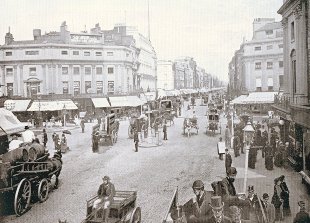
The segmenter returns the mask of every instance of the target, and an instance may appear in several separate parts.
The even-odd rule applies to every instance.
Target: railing
[[[289,96],[282,95],[282,96],[275,95],[274,102],[274,103],[276,106],[281,108],[287,111],[291,110],[290,109],[290,107],[291,101]]]

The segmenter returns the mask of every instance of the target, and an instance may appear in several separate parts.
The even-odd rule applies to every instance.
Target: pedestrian
[[[250,146],[249,153],[248,163],[248,167],[252,169],[255,169],[256,160],[257,156],[257,147],[255,147],[253,141]]]
[[[232,164],[232,158],[230,154],[228,149],[226,147],[225,152],[225,164],[226,174],[227,172],[231,166]]]
[[[138,152],[139,140],[139,138],[138,133],[136,129],[134,129],[134,140],[135,148],[135,152]]]
[[[93,142],[92,147],[92,151],[94,152],[98,152],[99,148],[99,146],[100,134],[98,130],[97,130],[93,133],[92,138],[92,144]]]
[[[43,129],[43,144],[45,148],[48,140],[48,139],[46,131],[46,129]]]
[[[228,125],[226,125],[225,134],[225,144],[226,148],[230,148],[231,140],[231,133],[228,127]]]
[[[274,165],[278,167],[283,167],[283,155],[285,148],[285,147],[281,141],[279,141],[275,154],[275,156]]]
[[[236,132],[235,135],[233,139],[233,145],[234,153],[235,157],[241,156],[240,155],[239,147],[240,145],[240,140]]]
[[[291,212],[289,200],[289,196],[290,192],[287,185],[285,181],[285,177],[286,176],[282,175],[279,177],[281,192],[281,196],[280,194],[282,201],[283,199],[283,216],[286,217],[291,216]]]
[[[275,211],[275,221],[282,221],[283,219],[283,209],[282,205],[283,203],[283,199],[281,197],[281,192],[282,190],[280,186],[280,182],[279,178],[276,178],[274,181],[274,192],[271,203],[274,205]]]
[[[85,125],[85,121],[83,117],[80,123],[80,125],[82,129],[82,133],[84,133]]]
[[[267,143],[265,149],[265,168],[268,170],[273,170],[273,153],[272,148],[268,142]]]
[[[299,211],[300,210],[296,215],[294,219],[293,223],[309,223],[310,221],[309,213],[306,212],[306,205],[304,201],[299,201],[298,203],[299,207]]]
[[[56,151],[60,151],[61,146],[61,142],[59,136],[55,131],[52,136],[53,141],[54,143],[54,147]]]
[[[241,212],[240,208],[239,208],[236,206],[230,206],[229,209],[229,214],[231,221],[231,223],[249,223],[252,221],[248,220],[245,220],[241,219]]]
[[[268,133],[265,129],[265,132],[263,128],[262,133],[262,158],[266,157],[265,156],[267,143],[268,143]],[[264,124],[262,127],[264,128]]]
[[[229,218],[228,217],[224,215],[224,204],[222,201],[222,197],[220,196],[214,196],[212,197],[211,198],[211,203],[210,205],[212,209],[213,214],[211,218],[205,222],[209,223],[229,223],[231,222]],[[202,221],[200,222],[204,222],[206,221]]]
[[[273,205],[269,203],[269,195],[266,193],[264,193],[262,197],[263,197],[263,200],[261,204],[262,204],[262,208],[263,208],[266,219],[268,223],[274,223],[275,221],[275,209]],[[261,219],[263,219],[262,215],[260,215],[260,217],[261,221],[259,222],[265,222]]]
[[[61,140],[61,151],[62,151],[66,152],[68,147],[67,146],[67,139],[64,133],[62,133]]]
[[[225,148],[225,144],[222,140],[222,136],[221,138],[220,136],[219,141],[217,144],[217,149],[220,161],[221,160],[223,160],[223,156],[225,153],[225,149],[223,152],[223,148]]]
[[[193,183],[192,187],[194,194],[193,198],[192,198],[187,202],[185,203],[183,207],[185,211],[186,215],[187,222],[189,223],[193,223],[197,222],[206,223],[206,220],[210,218],[212,215],[212,211],[210,206],[209,205],[211,201],[211,194],[204,190],[204,183],[200,180],[195,180]]]
[[[246,199],[245,200],[249,201],[251,207],[244,209],[244,215],[247,215],[247,218],[251,219],[251,222],[256,223],[254,222],[259,222],[258,219],[260,208],[259,201],[257,196],[254,192],[254,187],[253,185],[249,185],[248,188],[248,195]],[[246,212],[248,213],[245,213]]]
[[[163,127],[163,130],[164,136],[163,140],[167,140],[167,125],[165,120]]]

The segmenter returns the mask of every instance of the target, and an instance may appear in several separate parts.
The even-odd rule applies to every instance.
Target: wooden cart
[[[207,121],[206,134],[211,133],[212,136],[215,136],[217,130],[218,132],[219,130],[219,134],[221,134],[221,126],[219,120],[219,116],[218,112],[216,108],[210,108],[208,113],[207,116],[208,120]]]
[[[107,223],[141,223],[141,211],[140,207],[136,207],[136,203],[137,193],[136,191],[116,191],[114,198],[114,200],[111,205],[109,219]],[[81,223],[104,223],[103,215],[99,213],[103,209],[99,210],[93,211],[93,205],[95,200],[98,199],[98,196],[92,196],[87,202],[86,206],[87,210],[86,219]]]

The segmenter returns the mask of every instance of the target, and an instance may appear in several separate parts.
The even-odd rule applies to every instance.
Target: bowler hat
[[[194,182],[192,186],[193,189],[200,189],[204,188],[204,184],[201,180],[198,180],[194,181]]]
[[[224,202],[223,204],[221,196],[215,196],[211,197],[211,202],[210,207],[211,205],[212,209],[222,209],[224,205]]]
[[[229,176],[236,176],[237,175],[237,171],[235,167],[230,167],[229,169],[228,167],[227,174]]]
[[[249,185],[248,188],[249,193],[250,192],[254,192],[254,186],[253,185]]]
[[[107,176],[105,176],[101,179],[104,180],[109,180],[111,179]]]
[[[304,201],[299,201],[298,204],[299,205],[301,209],[305,209],[305,205],[306,205]]]
[[[269,198],[269,195],[266,193],[263,194],[263,199],[265,199]]]

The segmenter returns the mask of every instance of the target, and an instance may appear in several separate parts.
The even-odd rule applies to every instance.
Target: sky
[[[252,25],[254,18],[274,18],[279,22],[281,17],[277,12],[284,0],[156,0],[149,0],[150,12],[150,39],[159,60],[174,60],[181,57],[188,56],[193,57],[196,61],[198,66],[204,68],[206,72],[218,77],[222,80],[228,80],[228,64],[244,38],[248,40],[252,40]],[[116,23],[125,23],[129,26],[135,26],[143,35],[148,36],[148,0],[0,0],[0,45],[4,45],[4,38],[9,28],[15,40],[28,40],[33,39],[32,30],[38,28],[44,33],[51,31],[59,31],[62,22],[66,21],[69,31],[77,32],[94,27],[98,22],[102,29],[112,29]]]

